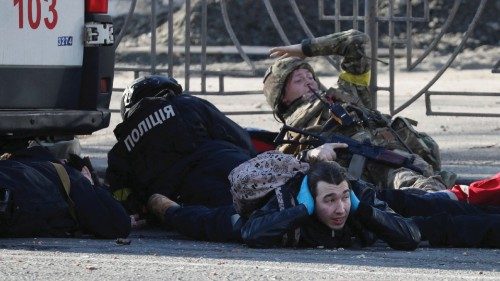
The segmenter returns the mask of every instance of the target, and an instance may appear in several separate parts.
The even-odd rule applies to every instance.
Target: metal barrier
[[[391,77],[390,90],[390,111],[391,115],[399,113],[410,105],[423,95],[425,95],[426,115],[455,116],[484,117],[500,117],[500,113],[472,113],[450,112],[436,112],[432,110],[430,96],[435,95],[462,96],[469,96],[473,97],[482,96],[491,96],[500,97],[500,93],[458,92],[438,92],[429,90],[444,73],[449,67],[463,49],[467,40],[473,32],[478,23],[485,6],[488,0],[482,0],[478,6],[475,14],[467,30],[464,34],[460,43],[455,49],[446,63],[428,83],[416,94],[396,109],[394,105],[395,101],[394,86],[394,57],[390,55],[391,69],[390,73]],[[462,2],[461,0],[455,0],[453,7],[439,34],[419,58],[414,62],[411,61],[412,56],[411,33],[411,22],[407,22],[407,39],[406,43],[407,51],[407,69],[411,70],[417,66],[436,46],[446,32],[457,13],[459,7]],[[393,50],[394,43],[404,43],[394,40],[393,25],[391,21],[389,26],[390,40],[390,49]],[[411,5],[407,4],[407,14],[411,16]],[[392,9],[393,1],[390,1],[390,17],[392,17]]]
[[[370,88],[372,95],[372,104],[377,107],[377,94],[384,91],[389,93],[389,108],[391,116],[402,111],[425,94],[426,115],[475,116],[500,117],[500,114],[462,113],[458,112],[434,112],[431,107],[431,96],[439,95],[462,96],[491,96],[500,97],[500,93],[484,93],[438,92],[429,90],[448,68],[462,50],[467,40],[478,23],[481,15],[488,0],[481,0],[473,18],[459,45],[455,49],[446,63],[424,87],[408,100],[398,107],[395,106],[395,44],[403,44],[406,48],[407,70],[411,71],[425,59],[436,47],[450,26],[458,11],[462,2],[461,0],[455,0],[452,8],[440,32],[431,43],[416,60],[412,61],[413,54],[412,33],[413,23],[429,21],[429,0],[422,0],[423,16],[414,16],[411,0],[401,0],[406,6],[406,16],[396,16],[394,12],[394,0],[384,0],[388,5],[388,16],[378,16],[379,0],[364,0],[364,15],[359,14],[360,5],[359,0],[352,0],[352,15],[341,15],[341,0],[328,1],[318,0],[319,20],[334,21],[335,31],[340,31],[341,23],[346,21],[351,22],[354,29],[359,29],[359,22],[364,22],[364,30],[370,37],[373,42],[379,42],[379,22],[387,22],[388,26],[389,50],[389,86],[379,86],[377,79],[378,74],[377,61],[379,53],[378,44],[371,44],[371,74]],[[235,92],[225,91],[224,82],[225,77],[262,77],[262,71],[257,70],[254,63],[248,56],[250,46],[242,46],[239,41],[230,21],[227,6],[228,0],[219,0],[222,18],[229,36],[234,45],[233,52],[238,54],[248,67],[248,71],[208,71],[206,60],[210,46],[207,46],[207,0],[201,0],[201,46],[192,46],[189,39],[191,34],[189,22],[185,24],[184,67],[184,89],[195,95],[249,95],[260,94],[260,91],[243,91]],[[169,8],[167,16],[168,32],[167,68],[157,68],[157,55],[156,16],[151,16],[151,67],[116,67],[115,71],[134,71],[134,77],[138,77],[140,72],[155,73],[165,73],[172,76],[174,64],[174,49],[179,50],[181,46],[173,46],[173,9]],[[289,45],[290,41],[279,21],[270,0],[262,0],[270,18],[283,43]],[[307,24],[295,0],[287,0],[298,23],[307,37],[313,38],[314,36]],[[137,0],[131,0],[130,8],[122,30],[115,41],[117,47],[128,25],[130,19],[133,15]],[[394,32],[395,23],[406,23],[406,38],[402,39],[396,38]],[[219,91],[207,91],[206,82],[208,76],[218,77]],[[194,52],[199,53],[201,65],[199,70],[191,70],[191,56]],[[199,76],[201,80],[201,91],[190,90],[190,81],[193,76]],[[272,113],[268,110],[257,111],[225,112],[227,114],[263,114]],[[339,70],[339,58],[333,57],[324,57],[332,66]],[[185,0],[186,21],[191,18],[191,0]],[[325,7],[329,4],[334,6],[334,15],[325,15]],[[151,4],[151,15],[157,15],[157,2],[153,0]],[[500,60],[493,68],[492,73],[500,73]],[[254,50],[253,54],[265,55],[265,52]],[[174,0],[168,0],[169,7],[174,7]]]
[[[492,70],[492,73],[500,73],[500,59],[495,65]]]

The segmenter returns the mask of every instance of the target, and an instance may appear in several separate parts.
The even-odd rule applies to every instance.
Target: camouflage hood
[[[267,101],[270,106],[275,113],[280,115],[284,113],[279,107],[281,99],[282,99],[288,76],[295,70],[301,68],[307,69],[312,73],[315,80],[320,84],[319,80],[310,64],[309,64],[304,60],[297,57],[286,58],[277,60],[273,65],[269,67],[265,75],[264,80],[264,84],[263,91]]]

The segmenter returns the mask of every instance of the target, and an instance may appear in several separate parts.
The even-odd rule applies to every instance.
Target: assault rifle
[[[325,107],[329,109],[331,113],[337,117],[341,122],[340,126],[350,126],[356,122],[349,114],[346,109],[336,102],[332,104],[325,100],[323,96],[310,86],[308,86],[309,88]],[[391,132],[396,138],[405,148],[409,153],[413,153],[411,149],[408,146],[401,138],[392,128],[392,127],[387,124],[389,126],[385,127],[391,131]],[[362,121],[357,123],[363,123],[368,124],[368,118],[364,117],[364,113],[360,113]],[[348,99],[354,100],[355,98],[347,96]],[[332,93],[335,98],[335,92],[332,92]],[[344,99],[347,97],[342,97]]]
[[[329,139],[320,135],[296,128],[286,125],[284,125],[273,142],[277,145],[286,143],[310,145],[314,147],[317,147],[325,143],[346,143],[348,146],[347,150],[352,156],[350,164],[347,172],[355,179],[359,179],[363,170],[366,159],[368,159],[394,167],[404,167],[412,170],[420,174],[423,174],[423,170],[413,164],[414,157],[408,157],[389,150],[383,147],[370,144],[371,143],[362,143],[351,138],[339,134],[331,133]],[[309,137],[309,140],[301,141],[285,140],[285,134],[290,131]]]

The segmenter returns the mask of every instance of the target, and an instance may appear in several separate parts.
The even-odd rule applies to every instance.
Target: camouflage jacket
[[[342,134],[361,142],[367,142],[406,154],[407,149],[403,143],[423,143],[414,140],[419,137],[418,133],[398,139],[397,135],[391,127],[391,117],[369,108],[371,98],[368,87],[370,77],[369,60],[364,54],[364,49],[369,43],[362,33],[353,30],[312,39],[302,41],[302,49],[305,55],[310,56],[328,55],[335,54],[345,56],[341,64],[342,72],[339,76],[338,88],[330,88],[321,94],[327,101],[340,103],[356,122],[349,126],[343,126],[340,120],[331,114],[329,108],[319,100],[308,101],[300,100],[289,107],[284,116],[287,125],[294,127],[306,129],[320,134],[326,137],[332,133]],[[386,185],[386,175],[389,168],[377,163],[368,163],[364,175],[367,180],[376,184]],[[433,167],[424,161],[435,164],[434,168],[439,168],[439,152],[437,148],[422,152],[424,160],[419,166],[424,170],[426,176],[433,174]],[[300,152],[311,148],[304,145],[287,144],[280,146],[279,151],[299,156]],[[303,136],[290,132],[287,139],[300,140]],[[420,147],[410,147],[413,152],[421,155],[421,151]],[[436,157],[425,157],[432,153],[437,154]],[[348,166],[339,159],[340,165]],[[378,174],[383,176],[373,176]],[[434,144],[433,140],[428,137]]]

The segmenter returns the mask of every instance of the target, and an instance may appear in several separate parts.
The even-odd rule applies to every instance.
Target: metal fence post
[[[370,49],[365,51],[370,58],[371,74],[369,89],[371,93],[370,106],[376,109],[378,104],[378,92],[389,92],[389,113],[393,115],[400,112],[424,95],[426,100],[427,115],[499,117],[499,113],[434,112],[431,108],[431,97],[440,95],[459,96],[490,96],[499,97],[500,93],[470,92],[446,92],[429,90],[442,75],[463,49],[468,38],[473,33],[488,0],[480,0],[476,13],[460,43],[446,63],[426,86],[399,107],[395,109],[395,44],[406,44],[407,69],[411,70],[421,63],[436,47],[448,30],[464,1],[460,0],[455,0],[451,10],[439,33],[417,59],[412,62],[413,38],[413,23],[424,23],[429,21],[430,15],[429,0],[414,1],[410,0],[385,0],[384,4],[389,3],[389,14],[379,13],[378,0],[365,0],[364,13],[363,17],[358,14],[359,0],[351,0],[353,11],[352,16],[341,14],[341,0],[329,0],[334,3],[335,15],[325,15],[325,0],[318,0],[319,20],[334,21],[336,31],[340,31],[342,22],[351,21],[354,29],[358,29],[358,21],[364,21],[364,30],[371,40]],[[159,59],[156,45],[158,38],[156,32],[157,21],[156,17],[159,0],[149,0],[151,4],[151,37],[150,66],[115,67],[115,71],[133,71],[135,79],[143,72],[173,74],[174,64],[174,52],[184,56],[184,90],[195,95],[247,95],[261,94],[261,91],[225,91],[224,84],[224,77],[256,77],[261,72],[247,54],[247,50],[240,43],[229,19],[228,4],[229,0],[218,0],[223,21],[230,38],[237,52],[252,71],[213,70],[207,71],[207,55],[221,52],[217,46],[210,51],[211,46],[207,46],[207,15],[208,3],[212,4],[218,2],[213,0],[199,0],[196,5],[192,7],[191,0],[180,1],[174,0],[164,0],[160,3],[168,2],[169,7],[168,16],[168,68],[163,68],[158,65]],[[379,23],[388,24],[389,50],[389,72],[389,86],[378,85],[378,59]],[[173,10],[174,2],[185,5],[185,46],[174,46],[173,33]],[[191,48],[191,35],[190,20],[193,10],[200,7],[201,2],[201,45]],[[274,11],[271,0],[262,0],[274,26],[283,42],[289,45],[289,41]],[[310,38],[315,37],[308,26],[300,9],[295,0],[287,0],[297,20],[305,34]],[[129,0],[131,5],[121,31],[115,42],[115,50],[119,43],[134,11],[137,0]],[[219,91],[207,91],[207,76],[219,77]],[[406,38],[397,38],[394,28],[396,23],[406,23]],[[191,51],[195,54],[200,54],[201,70],[191,69]],[[201,91],[190,91],[190,79],[200,76],[201,80]],[[227,114],[267,114],[271,111],[250,111],[232,112]],[[401,8],[406,2],[406,15],[399,15],[399,8],[395,15],[394,6],[396,2]],[[339,71],[338,61],[329,57],[324,57]],[[500,60],[493,68],[492,73],[500,73]],[[414,11],[420,11],[423,4],[423,16],[414,16]],[[251,51],[255,55],[267,55],[267,53],[260,51]],[[113,88],[118,92],[124,89]],[[232,54],[233,50],[226,51]]]
[[[377,81],[377,70],[378,48],[378,25],[377,20],[378,12],[378,0],[365,0],[365,32],[369,35],[371,42],[371,52],[370,57],[372,58],[371,63],[371,76],[369,89],[371,94],[372,102],[372,108],[377,108],[377,92],[378,88]]]
[[[190,27],[191,11],[191,2],[190,0],[186,0],[185,3],[186,16],[185,17],[185,41],[184,68],[185,74],[184,72],[185,79],[184,86],[184,90],[185,92],[189,92],[190,88],[190,63],[191,65],[190,58],[190,47],[191,41],[190,43],[191,33]]]
[[[156,28],[157,24],[156,13],[156,1],[158,0],[152,0],[151,3],[151,57],[151,74],[156,74],[156,68],[157,64],[156,59],[157,59],[156,46]]]
[[[206,53],[207,37],[207,0],[203,0],[202,5],[202,17],[201,28],[202,32],[201,37],[201,90],[202,94],[206,94],[206,77],[207,79],[206,70],[206,59],[207,51]]]
[[[168,71],[167,69],[169,77],[173,77],[173,67],[174,61],[173,46],[174,42],[173,35],[173,4],[174,6],[173,0],[169,0],[168,4],[169,9],[168,14]]]

